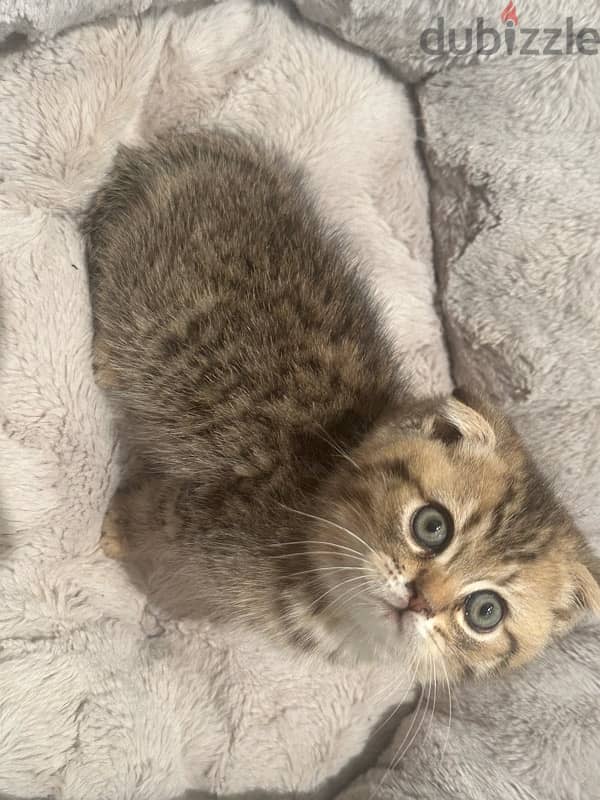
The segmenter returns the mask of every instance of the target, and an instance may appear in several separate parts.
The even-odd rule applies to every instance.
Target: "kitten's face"
[[[319,607],[323,620],[360,652],[384,651],[409,663],[423,680],[439,662],[452,679],[471,674],[481,675],[528,662],[537,655],[554,635],[569,629],[585,606],[600,611],[600,590],[588,567],[593,560],[577,530],[534,470],[515,433],[503,417],[486,407],[482,414],[452,398],[435,409],[430,405],[415,413],[413,420],[385,423],[352,457],[354,464],[342,478],[334,481],[321,512],[330,522],[320,524],[317,539],[332,544],[311,557],[324,595]]]

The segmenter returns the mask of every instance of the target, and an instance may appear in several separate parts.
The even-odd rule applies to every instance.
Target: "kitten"
[[[600,612],[597,562],[570,518],[543,481],[507,418],[482,400],[466,396],[417,400],[410,394],[371,297],[342,242],[322,228],[300,175],[280,158],[232,134],[213,131],[120,153],[107,185],[97,194],[86,223],[97,376],[113,400],[127,444],[142,466],[114,498],[104,524],[104,551],[143,564],[151,587],[166,601],[185,600],[187,614],[197,608],[218,618],[244,621],[304,648],[329,656],[343,652],[357,658],[413,654],[421,671],[429,658],[441,661],[451,677],[485,673],[529,662],[556,635],[565,632],[586,608]]]

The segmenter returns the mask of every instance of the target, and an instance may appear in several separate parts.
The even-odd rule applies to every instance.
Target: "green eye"
[[[487,632],[495,628],[500,623],[504,616],[504,604],[500,596],[496,592],[485,590],[481,590],[473,593],[466,598],[464,605],[464,610],[465,618],[470,627],[477,631]]]
[[[438,552],[444,548],[451,538],[453,531],[452,521],[448,512],[440,506],[428,505],[418,510],[413,516],[411,522],[411,527],[414,538],[419,545],[430,550]]]

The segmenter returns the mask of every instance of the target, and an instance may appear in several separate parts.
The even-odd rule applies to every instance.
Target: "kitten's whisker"
[[[452,701],[451,692],[452,684],[449,677],[445,661],[445,654],[436,640],[434,635],[430,634],[431,640],[440,654],[440,663],[444,671],[445,680],[448,691],[448,710],[449,716],[448,733],[446,739],[446,745],[448,740],[450,724],[452,715]]]
[[[279,504],[284,508],[292,512],[332,526],[351,536],[363,545],[375,555],[377,555],[376,551],[363,539],[355,533],[351,531],[347,528],[331,520],[325,518],[292,508],[283,504]]]
[[[360,543],[366,547],[369,551],[375,555],[378,553],[362,538],[356,532],[342,526],[341,525],[342,530],[356,539]],[[347,500],[346,502],[348,507],[353,511],[357,518],[360,518],[361,514],[361,510],[357,508],[355,504]],[[326,519],[325,521],[331,524],[338,524]]]
[[[444,670],[446,683],[448,691],[448,723],[446,735],[440,759],[440,763],[441,763],[445,754],[447,746],[449,739],[451,724],[452,716],[452,710],[451,687],[449,678],[445,664],[442,658],[441,663]]]
[[[334,591],[349,583],[357,581],[368,582],[369,580],[368,576],[360,575],[346,579],[331,587],[325,592],[318,596],[308,607],[309,611],[325,597]],[[337,600],[333,603],[327,607],[331,609]],[[353,589],[356,587],[350,587]]]
[[[309,574],[322,572],[345,571],[349,570],[366,572],[370,571],[369,567],[351,566],[334,566],[330,567],[319,567],[292,573],[291,573],[286,577],[295,577]]]
[[[411,673],[411,680],[407,686],[407,688],[398,704],[403,703],[410,691],[416,688],[416,673],[420,657],[415,650],[411,654],[406,668],[403,667],[406,673]],[[381,689],[372,697],[372,701],[378,700],[381,695],[386,693],[391,686],[392,688],[396,681],[396,678],[392,676],[392,680],[382,689]]]
[[[420,705],[421,700],[423,696],[424,691],[423,689],[417,710],[408,731],[399,747],[396,755],[392,760],[388,768],[386,775],[394,770],[409,750],[415,740],[421,729],[425,720],[426,712],[429,706],[432,684],[431,685],[429,655],[428,654],[427,671],[427,697],[423,709],[422,715],[418,717]],[[409,739],[413,724],[418,718],[418,722]]]
[[[360,472],[362,472],[361,467],[357,463],[333,438],[326,430],[320,422],[319,425],[323,433],[322,439],[332,446],[335,451],[350,463]]]
[[[432,685],[429,671],[430,665],[428,660],[427,667],[427,682],[428,684],[427,697],[423,711],[423,714],[411,737],[397,754],[390,766],[390,771],[394,769],[409,750],[422,727],[425,719],[425,713],[429,705]]]
[[[294,540],[290,541],[280,542],[269,545],[269,547],[276,547],[280,548],[293,545],[297,545],[312,544],[329,546],[348,551],[358,555],[364,558],[364,554],[354,548],[334,542],[323,540]]]
[[[377,556],[377,553],[374,548],[370,545],[361,537],[353,531],[343,526],[341,526],[329,520],[324,520],[327,524],[332,525],[336,527],[355,539],[360,543],[366,547],[373,555]]]
[[[341,553],[334,551],[322,550],[314,551],[309,550],[305,551],[301,551],[293,553],[289,553],[276,555],[269,555],[269,558],[274,559],[297,558],[302,556],[331,555],[336,556],[341,559],[342,558],[357,560],[364,564],[366,560],[362,557],[358,557],[348,553]]]
[[[373,579],[369,575],[362,576],[364,580],[359,587],[352,587],[328,605],[327,610],[329,612],[337,606],[336,613],[337,615],[346,606],[350,604],[355,598],[360,596],[365,590],[365,588],[371,585],[376,585]],[[341,601],[341,605],[338,605]]]
[[[337,606],[336,613],[339,613],[346,606],[348,606],[353,599],[361,595],[372,582],[372,579],[365,575],[365,581],[351,597],[348,597],[349,592],[335,599],[328,607],[328,611]],[[338,603],[346,598],[346,602],[344,602],[338,607]],[[353,590],[357,587],[351,587]]]
[[[400,744],[397,752],[400,751],[412,730],[420,709],[424,694],[424,687],[421,685],[418,701],[409,725],[408,729],[403,738]],[[395,765],[396,757],[393,757],[389,766],[385,769],[382,777],[377,785],[369,796],[368,800],[372,800],[379,792],[389,774]],[[422,660],[419,656],[419,667]]]
[[[413,689],[417,663],[417,657],[414,653],[406,669],[407,674],[411,675],[410,681],[401,699],[394,704],[392,710],[376,728],[372,731],[371,735],[374,736],[389,722],[403,704],[409,693]],[[387,684],[383,691],[391,697],[393,694],[394,684],[396,683],[395,679]],[[380,691],[372,699],[373,702],[383,693]]]
[[[430,719],[428,724],[427,731],[425,738],[429,737],[432,731],[435,712],[435,708],[437,699],[437,674],[436,670],[435,661],[432,655],[428,653],[433,673],[433,696]]]
[[[397,680],[394,676],[386,685],[371,697],[372,702],[378,702],[380,697],[388,692],[392,687],[392,691]],[[417,657],[416,653],[413,652],[406,668],[407,673],[412,671],[416,667]],[[411,688],[415,688],[413,683],[409,688],[400,702],[401,704]]]
[[[400,744],[395,755],[390,762],[379,788],[387,778],[396,768],[410,748],[415,738],[419,733],[424,721],[429,703],[430,691],[430,685],[428,684],[427,696],[424,703],[422,703],[425,693],[425,687],[422,688],[421,693],[417,707],[414,712],[414,716],[409,727]]]

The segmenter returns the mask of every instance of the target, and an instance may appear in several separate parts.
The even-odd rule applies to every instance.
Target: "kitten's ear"
[[[578,610],[593,612],[595,615],[600,616],[600,560],[592,556],[590,560],[587,564],[579,562],[575,564],[572,573],[574,583],[573,592],[574,602]]]
[[[496,445],[496,435],[490,423],[481,411],[464,401],[466,398],[462,392],[460,398],[455,395],[460,394],[458,389],[452,395],[441,402],[430,424],[430,435],[449,444],[456,442],[461,439],[481,445],[489,449],[494,449]]]
[[[585,613],[591,613],[597,617],[600,616],[600,560],[587,554],[584,560],[575,560],[570,566],[569,570],[570,574],[569,579],[567,607],[557,608],[555,622],[555,631],[557,635],[562,636],[572,629],[580,620]]]

